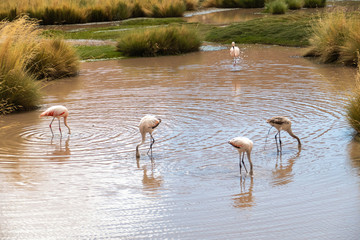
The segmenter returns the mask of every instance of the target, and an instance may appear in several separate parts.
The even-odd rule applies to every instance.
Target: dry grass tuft
[[[328,12],[312,25],[312,36],[309,41],[311,46],[305,56],[311,56],[318,57],[320,61],[325,63],[338,62],[350,65],[356,65],[358,61],[357,53],[360,49],[360,35],[359,31],[360,23],[359,24],[360,18],[358,14],[348,14],[343,8],[336,8],[333,10]]]
[[[201,42],[195,30],[184,26],[170,26],[166,27],[161,27],[152,29],[140,30],[133,31],[125,35],[118,41],[117,48],[118,50],[128,56],[148,56],[169,55],[173,55],[195,51],[199,49]]]
[[[45,39],[41,37],[41,31],[38,27],[38,22],[30,20],[27,16],[23,16],[12,22],[4,21],[0,23],[0,107],[0,113],[6,113],[18,109],[31,109],[38,105],[41,97],[40,88],[42,83],[36,79],[53,79],[76,74],[78,70],[78,66],[79,62],[74,50],[62,40],[58,39]]]
[[[7,19],[12,20],[21,15],[26,14],[33,18],[40,20],[40,23],[45,25],[54,24],[65,24],[92,22],[121,20],[133,17],[177,17],[182,16],[185,10],[194,10],[198,8],[199,4],[199,0],[89,0],[83,1],[64,0],[60,1],[56,0],[34,0],[30,1],[20,0],[15,1],[11,0],[2,0],[0,3],[0,19]]]
[[[356,130],[359,135],[360,133],[360,61],[358,64],[358,70],[357,74],[356,83],[353,93],[352,97],[351,97],[348,105],[347,106],[347,119],[350,125]]]

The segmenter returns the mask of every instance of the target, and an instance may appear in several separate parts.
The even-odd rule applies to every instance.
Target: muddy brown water
[[[79,77],[51,82],[46,88],[41,109],[31,112],[8,115],[0,119],[0,239],[189,239],[358,239],[360,232],[360,180],[360,147],[345,119],[346,92],[354,86],[355,70],[331,65],[321,65],[300,57],[303,49],[255,45],[242,47],[242,57],[237,66],[233,66],[227,50],[205,51],[178,56],[151,58],[142,58],[82,63]],[[278,157],[274,140],[275,130],[271,131],[266,144],[265,140],[269,127],[264,120],[275,115],[285,115],[293,120],[293,130],[302,140],[303,148],[298,152],[296,140],[282,133],[283,154]],[[135,146],[141,140],[137,127],[140,117],[148,113],[158,115],[163,120],[153,135],[156,139],[152,160],[146,154],[149,138],[141,150],[141,159],[136,161]],[[238,154],[226,141],[237,136],[245,136],[255,141],[252,155],[255,175],[239,177]],[[72,130],[70,137],[65,132],[61,139],[55,122],[53,126],[55,134],[53,140],[48,126],[51,119],[39,118],[39,114],[47,107],[61,103],[69,108],[70,114],[68,122]]]

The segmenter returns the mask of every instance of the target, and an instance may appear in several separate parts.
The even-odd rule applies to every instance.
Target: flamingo
[[[238,150],[239,154],[239,158],[240,174],[241,176],[241,168],[242,170],[241,161],[247,173],[247,170],[244,162],[244,158],[245,152],[246,152],[250,166],[250,173],[252,176],[253,172],[253,166],[250,155],[252,150],[253,144],[253,142],[249,139],[245,137],[238,137],[231,139],[228,143],[230,144]]]
[[[67,127],[69,131],[68,133],[71,134],[70,128],[67,124],[67,118],[69,114],[68,109],[65,107],[61,105],[57,105],[49,108],[40,115],[40,117],[47,116],[52,116],[53,118],[49,126],[52,133],[52,136],[54,136],[54,134],[51,126],[55,118],[57,118],[59,122],[59,126],[60,134],[62,135],[60,124],[60,118],[63,117],[65,126]]]
[[[232,58],[233,56],[234,60],[234,67],[236,64],[236,60],[240,55],[240,50],[236,45],[235,47],[235,42],[232,42],[232,47],[230,49],[230,54]]]
[[[142,140],[136,147],[136,157],[139,158],[140,158],[139,147],[141,145],[145,142],[146,133],[149,133],[151,139],[150,143],[150,147],[147,153],[148,154],[150,150],[152,156],[152,147],[155,142],[155,140],[152,135],[152,133],[157,126],[161,123],[161,119],[152,115],[145,115],[141,120],[139,125],[139,129],[142,136]]]
[[[281,144],[282,144],[280,136],[280,131],[283,130],[287,132],[288,132],[289,135],[294,138],[297,139],[298,143],[298,147],[300,150],[301,146],[301,142],[299,138],[294,134],[293,133],[291,127],[291,120],[286,117],[282,116],[276,116],[278,117],[273,117],[267,120],[267,124],[268,122],[271,126],[276,128],[278,132],[277,133],[275,136],[276,143],[277,147],[277,151],[280,152],[282,151],[282,147]],[[280,150],[278,147],[277,139],[277,135],[279,135]]]

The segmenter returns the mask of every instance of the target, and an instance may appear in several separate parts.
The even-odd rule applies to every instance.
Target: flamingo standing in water
[[[244,162],[244,158],[245,152],[246,152],[250,166],[250,173],[252,176],[253,172],[253,166],[250,155],[252,150],[253,144],[253,142],[249,139],[245,137],[238,137],[231,139],[228,143],[230,144],[238,150],[239,154],[239,158],[240,174],[241,176],[241,171],[242,167],[241,163],[243,164],[246,171],[247,173],[247,170]]]
[[[67,118],[69,114],[68,109],[65,107],[61,105],[56,105],[58,106],[53,106],[49,108],[40,115],[40,117],[47,116],[52,116],[53,118],[49,126],[52,133],[52,136],[54,136],[54,134],[51,126],[55,118],[57,118],[59,122],[59,129],[61,136],[62,134],[60,124],[60,118],[63,117],[65,126],[68,128],[69,132],[70,135],[71,133],[70,128],[67,124]]]
[[[286,117],[282,116],[276,116],[278,117],[273,117],[267,120],[267,124],[268,122],[271,126],[276,128],[278,132],[277,133],[275,136],[276,143],[277,147],[277,151],[280,152],[282,151],[282,144],[280,136],[280,131],[283,130],[287,132],[288,132],[289,135],[294,138],[297,139],[298,143],[298,147],[300,150],[301,146],[301,142],[299,138],[294,134],[293,133],[291,127],[291,120]],[[279,149],[277,141],[277,135],[279,135],[279,139],[280,149]]]
[[[232,58],[233,56],[234,62],[234,66],[235,66],[237,61],[236,61],[238,57],[239,59],[240,54],[240,50],[236,45],[235,47],[235,42],[232,42],[232,47],[230,49],[230,54]]]
[[[151,139],[150,140],[150,147],[147,153],[148,154],[150,150],[152,156],[152,147],[155,142],[155,140],[152,135],[152,133],[157,126],[161,123],[161,119],[152,115],[145,115],[141,120],[139,125],[139,129],[142,136],[142,140],[136,147],[136,157],[139,158],[140,158],[139,147],[141,145],[145,142],[146,133],[149,133]]]

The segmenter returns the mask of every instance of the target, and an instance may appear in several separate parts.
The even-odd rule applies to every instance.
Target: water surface
[[[357,239],[360,233],[359,177],[360,147],[344,117],[345,95],[354,85],[355,69],[319,64],[300,57],[302,49],[255,45],[241,46],[242,54],[240,62],[234,67],[227,49],[216,51],[206,51],[171,57],[141,58],[83,63],[78,77],[51,82],[46,88],[42,108],[36,111],[9,115],[0,119],[0,239],[147,239],[151,238],[206,239]],[[142,116],[149,113],[158,115],[163,121],[153,134],[156,140],[152,159],[146,155],[149,142],[141,149],[141,160],[135,158],[135,146],[141,141],[137,126]],[[283,154],[278,157],[274,140],[275,130],[271,131],[266,144],[265,139],[269,128],[266,119],[277,115],[288,116],[293,122],[293,131],[302,139],[303,147],[299,152],[296,141],[283,132]],[[245,174],[239,178],[238,153],[226,142],[236,136],[245,136],[253,140],[254,177]],[[40,113],[48,107],[57,104],[66,105],[70,112],[68,121],[73,133],[67,136],[64,125],[62,139],[57,128],[57,121],[53,124],[55,135],[53,139],[48,126],[51,119],[39,118]]]

